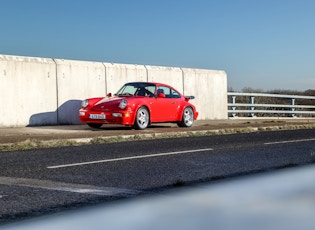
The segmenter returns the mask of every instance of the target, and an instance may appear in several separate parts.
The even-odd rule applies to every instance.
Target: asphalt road
[[[262,172],[315,162],[315,129],[308,130],[280,131],[198,137],[166,139],[91,145],[13,152],[4,152],[0,154],[0,222],[4,223],[18,218],[34,216],[87,205],[152,192],[156,192],[178,186],[189,185],[202,182],[207,183],[221,179]]]

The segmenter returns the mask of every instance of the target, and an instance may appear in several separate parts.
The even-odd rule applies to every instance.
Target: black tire
[[[100,128],[102,125],[103,124],[97,123],[88,123],[87,125],[92,128]]]
[[[183,112],[182,119],[181,121],[177,123],[179,127],[191,127],[193,125],[194,121],[194,112],[192,108],[190,107],[186,107]]]
[[[142,130],[148,127],[148,126],[150,122],[150,116],[148,111],[146,107],[142,106],[141,106],[137,111],[133,127],[138,130]]]

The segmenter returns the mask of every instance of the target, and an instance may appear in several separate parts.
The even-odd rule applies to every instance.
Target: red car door
[[[177,111],[179,98],[173,98],[171,93],[171,89],[167,87],[163,86],[159,86],[156,97],[154,98],[150,101],[151,111],[151,121],[154,122],[174,121],[177,115]]]

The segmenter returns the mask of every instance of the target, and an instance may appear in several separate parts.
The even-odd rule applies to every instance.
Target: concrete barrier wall
[[[183,91],[185,95],[194,95],[196,98],[192,101],[199,111],[199,119],[227,119],[227,82],[226,73],[223,71],[208,70],[196,69],[183,68],[184,89]]]
[[[167,84],[172,86],[176,89],[182,93],[183,91],[183,73],[181,69],[180,68],[172,67],[151,66],[150,66],[146,66],[148,73],[148,81],[151,82],[159,82]]]
[[[36,125],[80,124],[77,112],[80,108],[81,100],[91,97],[103,96],[110,92],[115,93],[125,82],[140,81],[147,81],[162,82],[171,85],[185,95],[193,95],[197,98],[191,101],[196,106],[199,113],[199,119],[227,119],[227,77],[224,71],[155,66],[80,61],[57,59],[27,57],[3,55],[0,55],[0,94],[2,101],[0,121],[0,127],[6,127]]]
[[[140,81],[147,81],[147,72],[145,66],[141,65],[121,64],[120,64],[103,63],[105,67],[106,71],[106,83],[107,81],[106,93],[116,93],[122,86],[124,84],[127,82]]]
[[[57,124],[57,113],[55,112],[57,107],[56,69],[55,64],[52,59],[41,58],[23,57],[0,55],[0,96],[1,100],[0,113],[0,127],[34,125],[42,125]]]
[[[66,60],[60,60],[56,59],[55,61],[57,69],[57,82],[58,96],[57,100],[58,104],[57,113],[58,124],[79,124],[78,112],[78,108],[80,108],[82,99],[90,97],[96,97],[101,96],[106,94],[105,87],[105,71],[103,63],[93,62],[76,61]]]

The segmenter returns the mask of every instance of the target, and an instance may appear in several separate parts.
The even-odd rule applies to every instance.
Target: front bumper
[[[134,115],[132,112],[128,111],[118,111],[110,112],[94,111],[82,109],[80,109],[79,112],[79,118],[82,123],[87,123],[108,124],[120,124],[129,126],[133,125],[134,121]]]

